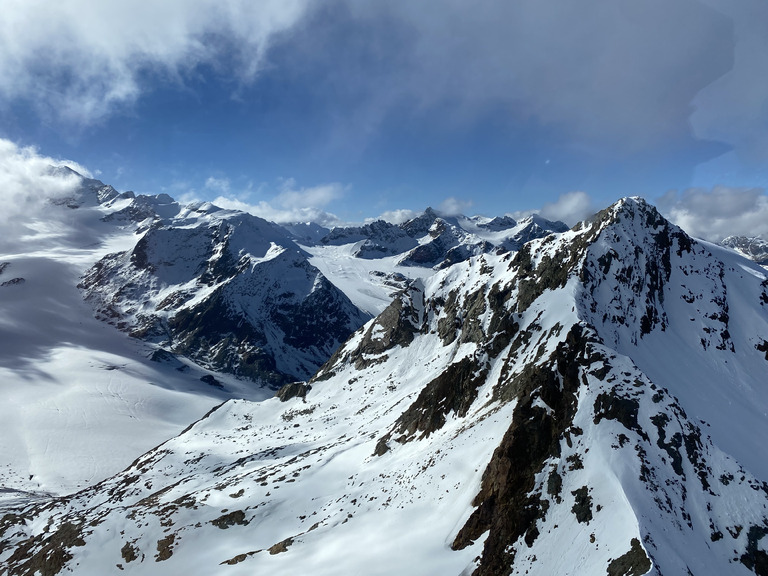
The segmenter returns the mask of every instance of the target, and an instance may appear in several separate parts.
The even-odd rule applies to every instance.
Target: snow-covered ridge
[[[531,241],[517,252],[483,254],[406,284],[400,294],[380,315],[358,330],[309,382],[267,402],[230,401],[112,478],[69,498],[13,510],[0,524],[1,558],[14,573],[45,567],[85,573],[166,573],[170,572],[312,574],[763,574],[768,560],[768,468],[763,439],[768,428],[768,280],[763,269],[729,251],[693,240],[641,199],[624,199],[577,229]]]

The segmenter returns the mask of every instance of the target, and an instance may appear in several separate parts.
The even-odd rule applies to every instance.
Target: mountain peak
[[[642,197],[635,196],[622,198],[606,209],[597,214],[597,221],[615,223],[621,221],[634,222],[639,225],[650,230],[665,226],[672,226],[670,222],[663,216],[660,213],[655,206],[649,203]]]

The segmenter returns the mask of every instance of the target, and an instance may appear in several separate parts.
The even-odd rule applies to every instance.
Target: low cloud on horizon
[[[219,194],[211,202],[222,208],[244,211],[267,220],[282,224],[302,222],[313,222],[326,227],[341,225],[342,221],[334,214],[326,210],[329,204],[344,197],[348,188],[340,183],[330,183],[307,187],[302,187],[292,178],[282,180],[274,191],[264,184],[253,190],[251,185],[248,189],[234,194],[229,179],[209,177],[206,181],[205,187]],[[185,200],[191,200],[196,195],[190,194]],[[254,196],[269,198],[254,200]]]
[[[747,188],[718,186],[710,189],[692,188],[681,192],[671,191],[656,200],[657,207],[663,215],[686,231],[689,235],[717,243],[730,235],[753,237],[760,237],[768,241],[768,196],[764,188]]]

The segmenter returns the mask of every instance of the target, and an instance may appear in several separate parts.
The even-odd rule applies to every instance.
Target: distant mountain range
[[[633,575],[768,574],[768,275],[766,270],[733,250],[693,239],[641,198],[625,198],[572,229],[535,217],[526,220],[449,217],[430,210],[401,226],[379,222],[327,231],[313,225],[278,226],[255,217],[202,204],[181,207],[169,198],[122,195],[96,181],[85,181],[79,195],[62,203],[61,210],[95,210],[105,234],[123,231],[82,262],[81,294],[99,317],[130,335],[152,359],[141,367],[176,366],[166,374],[194,374],[224,399],[182,432],[72,495],[50,496],[17,492],[0,517],[0,564],[8,574],[204,573],[251,574],[584,574]],[[279,387],[276,397],[243,399],[249,391]],[[128,374],[117,364],[110,374]]]
[[[447,218],[430,209],[422,215],[399,226],[380,221],[365,226],[328,230],[315,242],[310,236],[319,236],[317,226],[308,237],[305,226],[282,227],[246,213],[220,209],[208,203],[181,207],[165,194],[154,197],[119,194],[96,180],[85,180],[81,199],[66,199],[67,207],[94,200],[110,210],[103,220],[135,227],[141,235],[132,249],[105,256],[86,273],[80,285],[99,317],[135,337],[160,345],[163,359],[172,353],[185,356],[207,368],[248,378],[259,384],[277,388],[291,381],[310,378],[348,336],[371,317],[356,307],[346,295],[309,262],[311,256],[299,243],[320,247],[347,247],[353,257],[371,260],[391,257],[385,268],[392,278],[394,268],[418,266],[440,269],[486,252],[516,250],[528,240],[567,229],[566,225],[533,216],[518,223],[511,219]]]

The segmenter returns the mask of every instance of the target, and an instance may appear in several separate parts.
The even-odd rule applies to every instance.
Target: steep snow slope
[[[112,478],[69,498],[29,505],[5,516],[0,525],[0,558],[12,575],[46,567],[52,574],[65,567],[84,574],[121,570],[127,573],[338,574],[765,574],[768,569],[768,488],[762,439],[767,431],[768,279],[758,266],[688,237],[641,200],[626,199],[600,214],[594,222],[572,231],[530,242],[517,254],[485,255],[412,283],[378,317],[359,330],[307,385],[292,384],[266,402],[230,401]],[[720,405],[727,399],[753,409],[746,411]],[[743,412],[748,431],[736,420]]]

